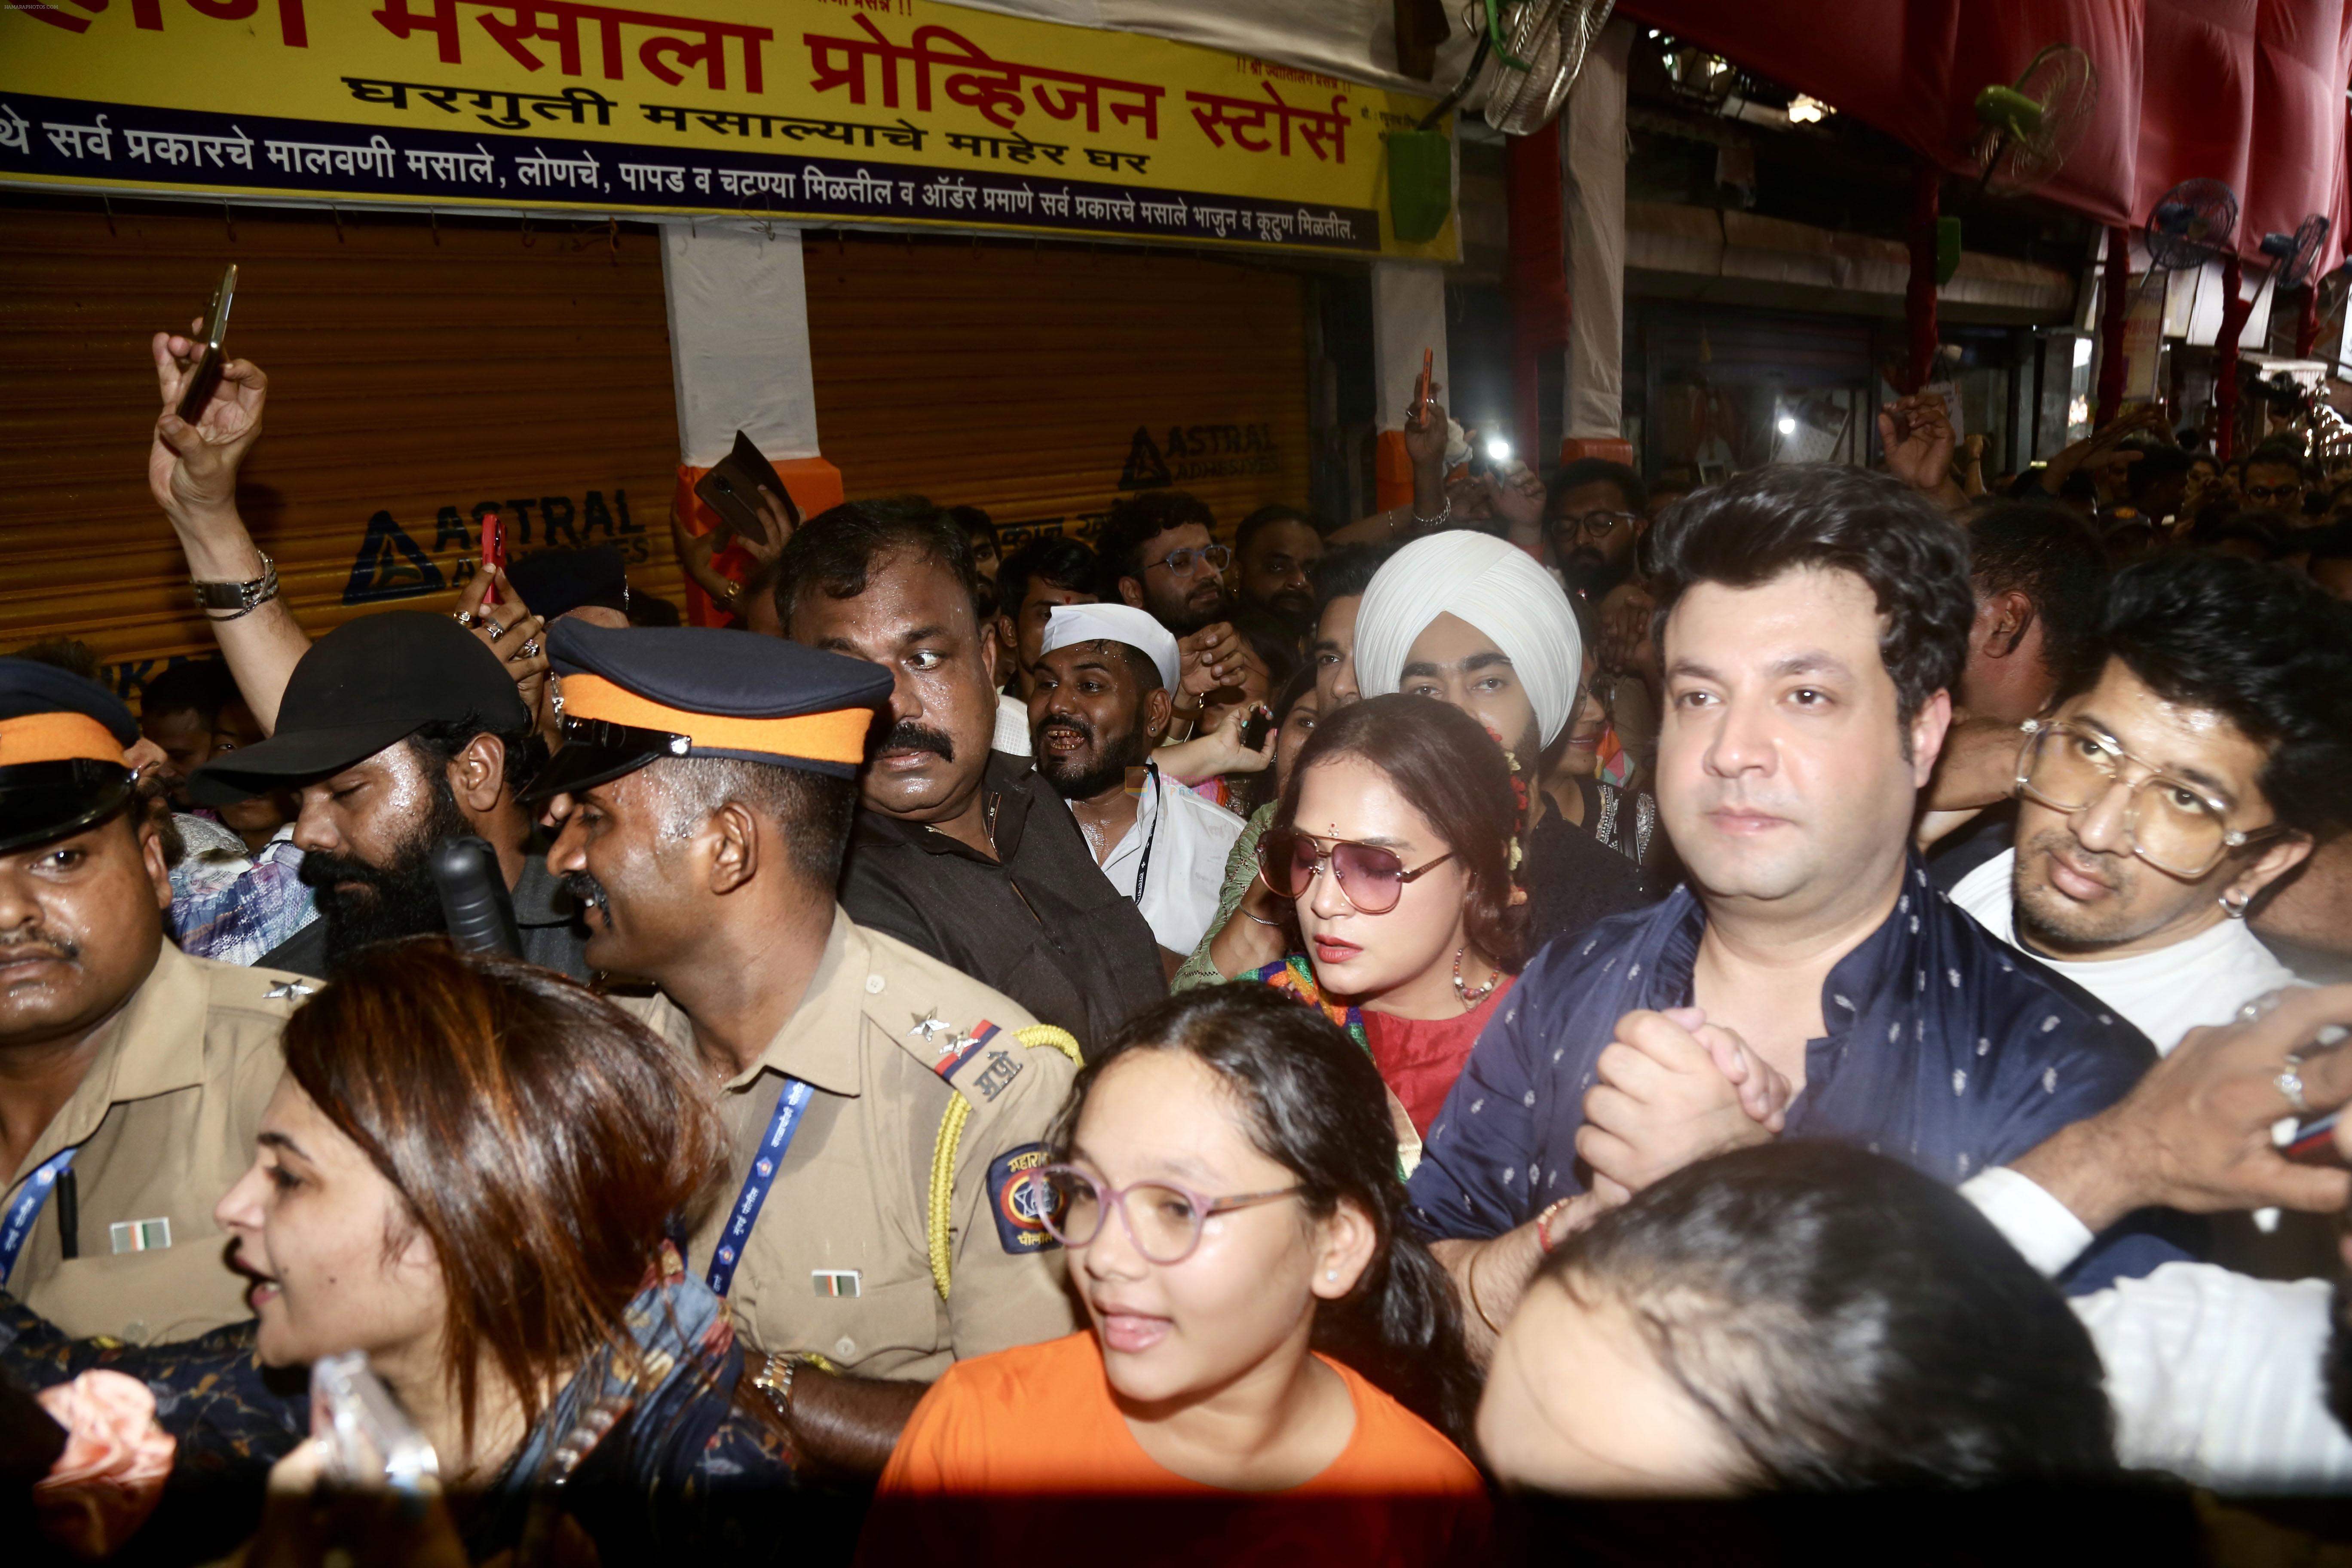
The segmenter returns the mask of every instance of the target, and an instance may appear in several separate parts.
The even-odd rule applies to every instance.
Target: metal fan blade
[[[1501,7],[1505,19],[1501,30],[1507,52],[1528,65],[1522,71],[1494,58],[1486,66],[1484,116],[1491,126],[1508,134],[1528,134],[1556,117],[1583,64],[1588,50],[1610,15],[1614,0],[1520,0]]]

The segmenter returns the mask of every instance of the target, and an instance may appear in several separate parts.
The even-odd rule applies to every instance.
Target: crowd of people
[[[2352,1491],[2352,1290],[2327,1221],[2352,1203],[2352,628],[2323,480],[2288,432],[2224,468],[2142,412],[1990,489],[1930,399],[1889,407],[1884,470],[1785,465],[1673,493],[1607,461],[1470,473],[1441,405],[1413,409],[1412,502],[1341,526],[1277,505],[1236,521],[1166,488],[1121,499],[1092,541],[1045,536],[1004,552],[986,514],[900,496],[810,515],[763,495],[763,539],[680,551],[728,626],[684,626],[606,552],[546,552],[474,577],[453,613],[388,609],[306,634],[236,504],[272,388],[239,361],[193,424],[175,412],[195,344],[159,333],[152,481],[219,646],[121,700],[71,642],[0,658],[0,1465],[21,1485],[24,1536],[82,1556],[272,1561],[1034,1560],[1058,1540],[1108,1537],[1144,1561],[1467,1562],[1508,1550],[1536,1499],[1712,1499],[2076,1488],[2162,1520],[2169,1499]],[[355,1461],[306,1368],[359,1351],[438,1480]],[[492,870],[494,919],[459,918],[465,852]]]

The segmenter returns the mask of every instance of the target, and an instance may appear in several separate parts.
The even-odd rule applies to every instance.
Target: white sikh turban
[[[1407,544],[1379,569],[1360,602],[1355,630],[1354,659],[1360,692],[1366,698],[1397,692],[1411,645],[1437,616],[1450,613],[1485,634],[1509,658],[1518,680],[1528,692],[1538,722],[1540,743],[1548,746],[1570,721],[1581,673],[1582,649],[1579,627],[1566,593],[1526,552],[1504,540],[1475,531],[1452,530]]]

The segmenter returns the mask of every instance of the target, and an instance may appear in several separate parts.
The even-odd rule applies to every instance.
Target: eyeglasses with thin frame
[[[1232,553],[1226,546],[1213,544],[1206,547],[1174,550],[1160,560],[1148,563],[1145,570],[1164,566],[1176,577],[1186,577],[1193,574],[1197,563],[1205,563],[1212,572],[1222,574],[1232,561]]]
[[[1314,878],[1328,866],[1337,879],[1342,896],[1358,913],[1374,917],[1392,911],[1401,900],[1403,887],[1455,857],[1451,850],[1409,871],[1398,856],[1387,847],[1344,840],[1331,840],[1329,849],[1321,848],[1321,839],[1291,828],[1275,828],[1261,837],[1256,851],[1260,875],[1276,896],[1294,900],[1306,896]]]
[[[2114,739],[2087,725],[2067,721],[2028,721],[2014,784],[2021,795],[2071,816],[2097,805],[2121,782],[2125,764],[2142,770],[2142,777],[2126,785],[2131,794],[2123,824],[2134,855],[2163,872],[2191,881],[2212,871],[2229,853],[2279,837],[2288,830],[2277,825],[2244,832],[2227,826],[2227,805],[2196,785],[2168,774],[2124,750]]]
[[[1113,1186],[1070,1164],[1052,1164],[1025,1173],[1013,1195],[1015,1209],[1036,1218],[1060,1243],[1074,1249],[1090,1245],[1100,1234],[1107,1209],[1116,1208],[1129,1237],[1146,1260],[1164,1267],[1182,1262],[1198,1248],[1208,1218],[1295,1195],[1300,1185],[1215,1198],[1168,1182],[1139,1182],[1123,1188]]]
[[[1589,537],[1597,541],[1608,539],[1620,526],[1631,526],[1639,521],[1637,514],[1620,510],[1593,510],[1580,514],[1560,516],[1554,521],[1554,530],[1567,532],[1572,537]]]

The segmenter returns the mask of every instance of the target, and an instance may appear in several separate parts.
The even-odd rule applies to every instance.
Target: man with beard
[[[189,958],[163,940],[162,916],[172,901],[158,824],[140,805],[124,751],[140,738],[127,708],[93,681],[22,658],[0,658],[0,1282],[66,1332],[143,1342],[189,1337],[245,1317],[244,1279],[226,1268],[212,1203],[248,1166],[262,1112],[283,1069],[278,1036],[299,987],[289,975]]]
[[[584,931],[542,856],[530,852],[531,820],[514,797],[531,768],[533,721],[506,665],[471,632],[448,616],[395,610],[348,622],[317,640],[293,667],[268,740],[215,757],[191,776],[190,794],[206,804],[226,804],[270,790],[299,788],[300,805],[292,841],[304,853],[300,879],[316,890],[320,918],[257,961],[263,966],[322,978],[352,952],[372,942],[444,929],[444,915],[429,865],[429,850],[445,837],[476,835],[493,846],[510,891],[526,960],[585,979]]]
[[[1974,611],[1964,537],[1945,514],[1890,477],[1825,466],[1790,466],[1746,474],[1685,500],[1652,534],[1667,719],[1661,739],[1657,800],[1687,880],[1664,902],[1551,945],[1527,965],[1507,1014],[1486,1029],[1433,1127],[1410,1184],[1414,1214],[1486,1323],[1504,1321],[1540,1255],[1550,1211],[1603,1181],[1633,1190],[1751,1133],[1720,1083],[1693,1070],[1644,1071],[1636,1060],[1705,1058],[1699,1029],[1725,1030],[1797,1089],[1787,1134],[1861,1144],[1955,1184],[2120,1100],[2156,1058],[2144,1037],[2080,988],[2005,947],[1933,891],[1910,840],[1916,802],[1944,737]],[[1633,1154],[1627,1117],[1678,1130],[1664,1153]],[[1366,691],[1377,686],[1368,595],[1357,649]],[[2113,1247],[2085,1266],[2111,1276],[2123,1256]]]
[[[1233,553],[1213,541],[1214,516],[1204,503],[1183,491],[1153,489],[1121,500],[1104,521],[1096,545],[1100,561],[1102,600],[1143,608],[1179,639],[1180,684],[1174,691],[1173,740],[1187,740],[1196,731],[1207,694],[1240,685],[1246,665],[1255,668],[1261,687],[1268,684],[1267,673],[1237,631],[1222,618],[1225,605],[1224,574]]]
[[[565,741],[531,791],[564,825],[550,857],[586,906],[591,963],[656,984],[660,994],[634,1010],[708,1069],[730,1151],[730,1169],[686,1247],[689,1261],[767,1356],[757,1384],[803,1456],[835,1468],[877,1474],[923,1387],[958,1359],[1060,1336],[1075,1325],[1050,1232],[1013,1197],[1017,1173],[1045,1160],[1041,1141],[1075,1074],[1075,1043],[1035,1029],[1018,1005],[939,961],[856,923],[832,898],[858,795],[857,768],[894,672],[870,663],[718,628],[609,630],[562,622],[549,648],[564,700]]]
[[[1000,573],[1000,610],[990,622],[998,640],[998,666],[1003,687],[993,742],[996,751],[1027,756],[1031,743],[1027,702],[1029,685],[1045,624],[1057,605],[1097,603],[1097,569],[1094,552],[1080,541],[1058,535],[1033,540],[1008,555]]]
[[[2228,557],[2179,555],[2129,566],[2112,580],[2103,629],[2104,667],[2046,720],[2031,721],[2014,772],[2018,806],[2015,846],[1959,880],[1952,899],[1990,931],[2082,985],[2168,1050],[2192,1026],[2226,1021],[2248,1002],[2295,979],[2245,926],[2248,907],[2352,819],[2352,612],[2297,572]]]
[[[792,641],[873,661],[893,674],[888,728],[861,773],[861,803],[840,894],[849,917],[961,969],[1091,1047],[1164,993],[1164,976],[1148,922],[1103,877],[1062,799],[1023,759],[993,752],[999,641],[978,619],[969,540],[927,502],[865,500],[833,508],[796,530],[780,558],[775,596],[779,617]]]
[[[1260,508],[1244,518],[1236,531],[1234,546],[1241,597],[1276,615],[1289,624],[1302,638],[1313,629],[1316,592],[1313,574],[1324,549],[1322,537],[1303,512],[1290,506],[1276,504]]]
[[[1545,531],[1568,587],[1598,608],[1612,592],[1633,576],[1638,542],[1648,525],[1648,500],[1640,476],[1630,467],[1598,458],[1581,458],[1563,466],[1550,481],[1545,504]]]
[[[1098,605],[1057,607],[1046,626],[1029,702],[1036,770],[1068,804],[1103,874],[1149,921],[1170,973],[1191,953],[1215,917],[1226,859],[1244,826],[1240,818],[1180,784],[1172,790],[1150,758],[1168,725],[1177,678],[1177,642],[1153,617],[1133,606]]]

